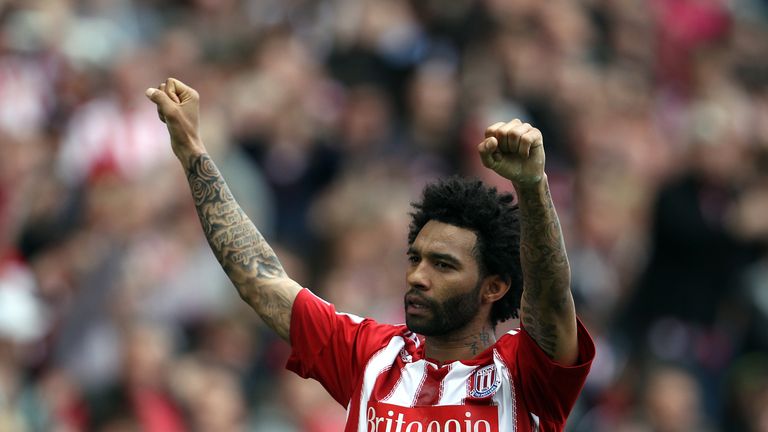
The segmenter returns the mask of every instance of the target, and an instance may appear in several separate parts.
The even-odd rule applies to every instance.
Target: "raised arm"
[[[204,233],[213,252],[240,295],[281,338],[289,340],[290,319],[293,302],[302,287],[287,276],[274,252],[235,200],[221,174],[206,151],[198,132],[199,106],[199,96],[196,91],[177,80],[170,78],[156,89],[148,89],[146,95],[157,105],[160,118],[167,125],[171,139],[172,149],[184,168],[191,190]]]
[[[570,269],[558,217],[551,197],[546,175],[544,171],[545,155],[542,136],[539,130],[517,119],[507,123],[496,123],[486,130],[486,138],[478,147],[484,165],[511,181],[517,193],[521,217],[521,259],[524,282],[520,315],[524,328],[543,350],[554,360],[564,365],[573,365],[577,360],[578,352],[575,308],[570,287]]]

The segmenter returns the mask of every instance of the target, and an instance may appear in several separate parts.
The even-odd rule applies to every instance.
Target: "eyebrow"
[[[461,261],[453,255],[445,253],[433,252],[428,252],[423,254],[425,256],[431,260],[438,260],[447,262],[455,266],[461,266]],[[407,249],[407,255],[422,255],[421,252],[412,246]]]

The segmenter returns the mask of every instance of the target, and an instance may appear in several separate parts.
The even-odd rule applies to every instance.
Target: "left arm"
[[[517,193],[521,217],[521,259],[524,282],[520,315],[527,332],[552,359],[564,365],[574,365],[578,356],[578,346],[575,308],[570,286],[570,269],[558,217],[551,196],[544,168],[545,158],[541,133],[530,125],[514,119],[512,122],[494,124],[486,130],[486,139],[478,146],[484,165],[511,181]]]

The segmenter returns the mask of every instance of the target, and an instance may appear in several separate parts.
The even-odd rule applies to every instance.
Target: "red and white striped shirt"
[[[582,324],[578,322],[579,360],[575,366],[565,367],[553,362],[523,330],[513,330],[500,337],[496,343],[472,359],[441,363],[427,358],[424,349],[425,339],[409,331],[405,325],[386,325],[352,315],[336,312],[334,307],[305,289],[300,292],[293,305],[290,333],[292,352],[286,367],[303,377],[317,379],[335,400],[347,408],[347,421],[345,432],[482,432],[561,431],[586,378],[595,352],[593,342]]]

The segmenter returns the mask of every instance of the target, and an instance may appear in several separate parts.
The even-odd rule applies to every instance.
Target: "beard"
[[[478,281],[477,286],[468,292],[457,294],[441,302],[419,296],[420,301],[424,303],[428,312],[428,316],[413,317],[406,314],[406,324],[409,330],[425,336],[442,336],[462,328],[475,318],[480,308],[480,301],[479,294],[482,283]],[[414,289],[408,293],[414,293]]]

